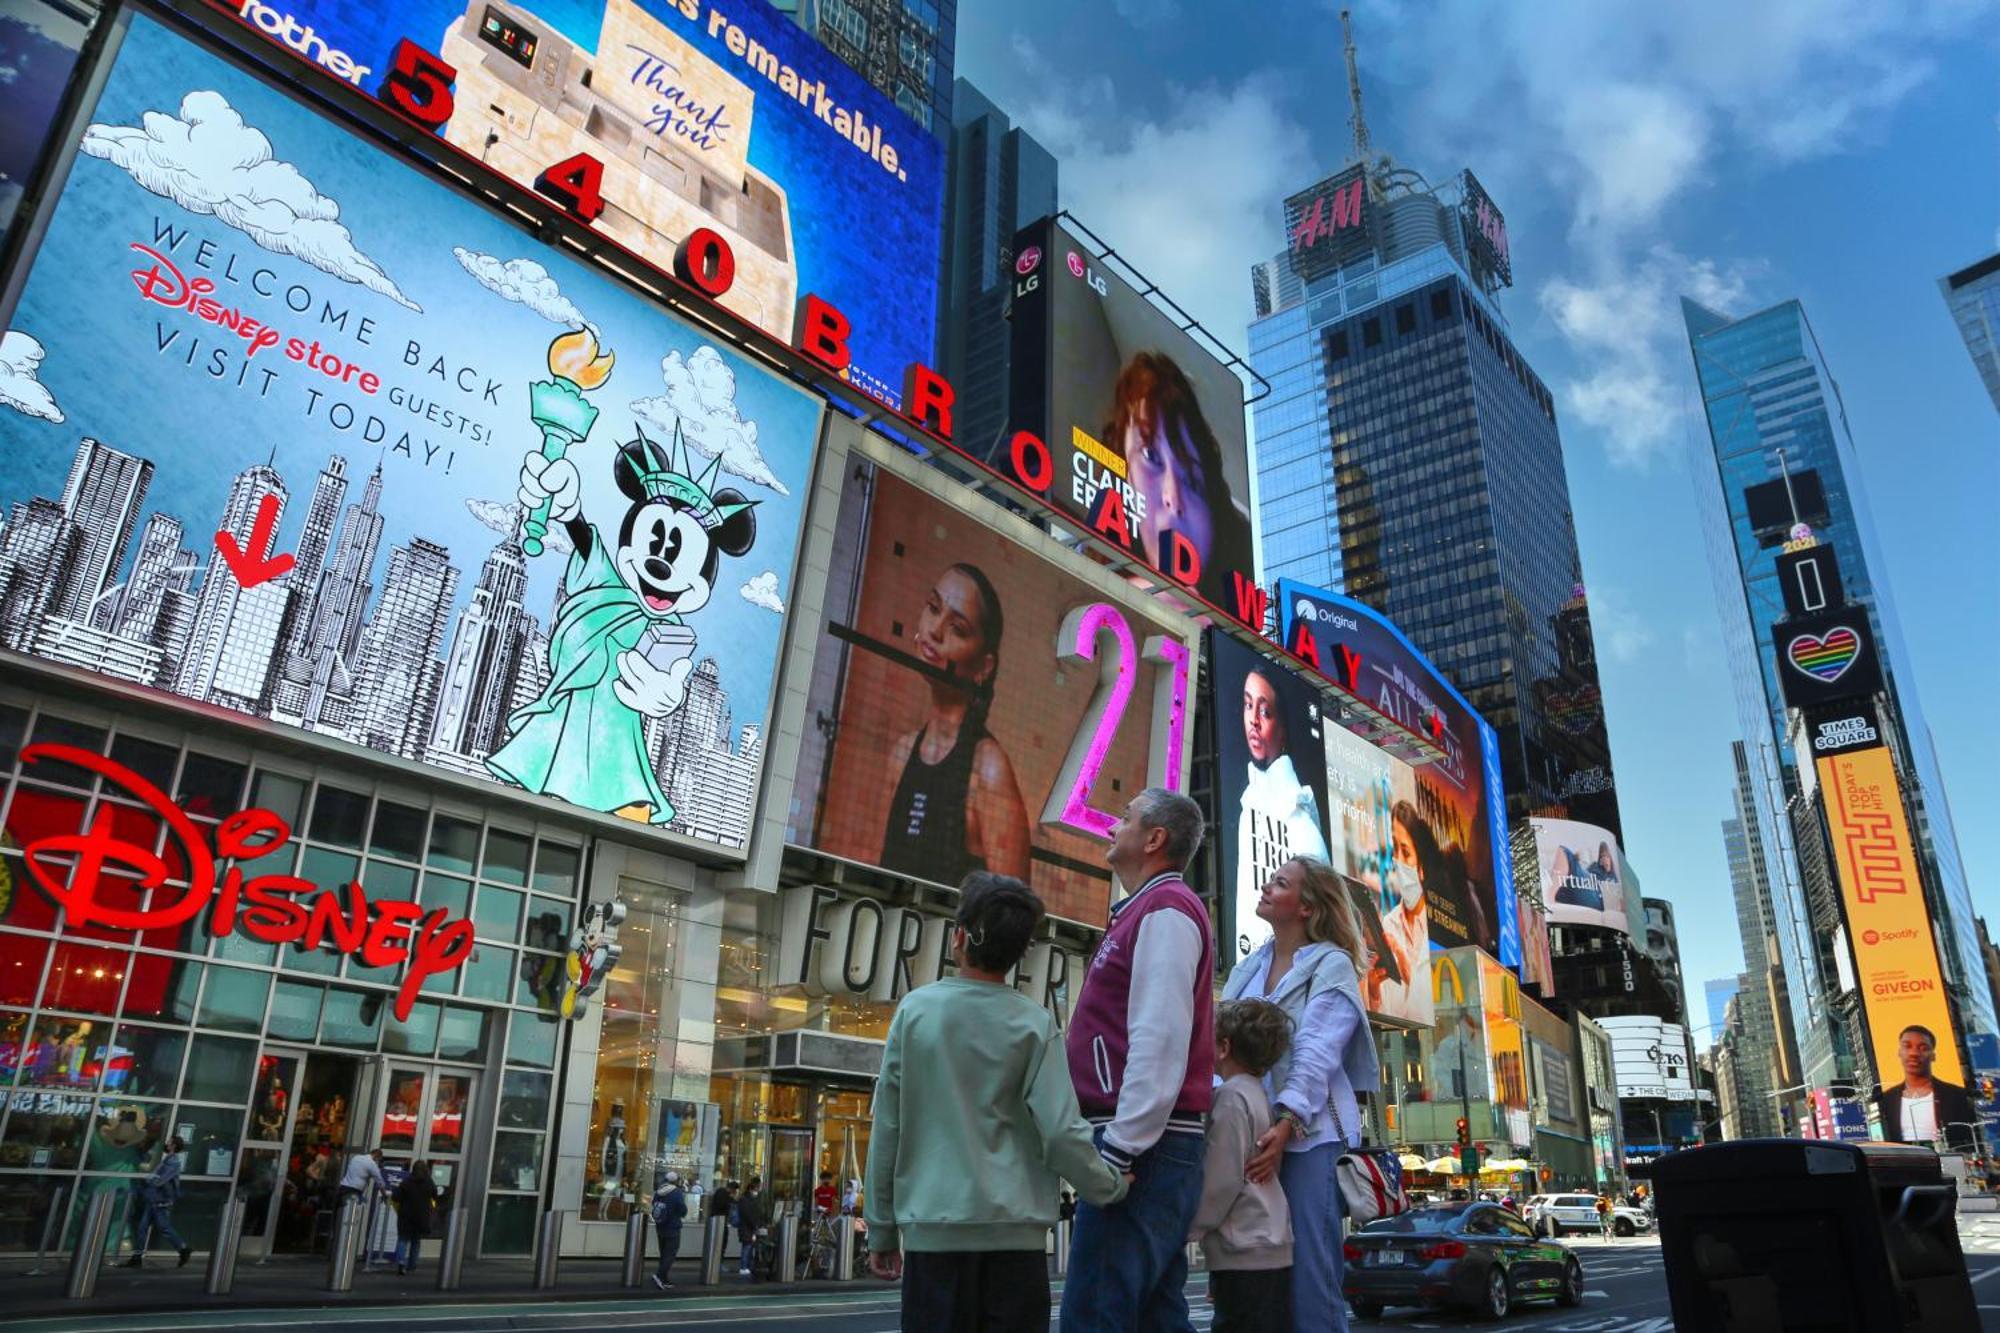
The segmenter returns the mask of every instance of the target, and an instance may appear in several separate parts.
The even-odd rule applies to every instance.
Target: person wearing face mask
[[[1384,936],[1395,965],[1397,978],[1382,981],[1379,990],[1382,1013],[1404,1017],[1429,999],[1431,980],[1429,926],[1424,879],[1426,867],[1435,863],[1435,842],[1426,823],[1409,801],[1397,801],[1391,811],[1393,859],[1388,873],[1388,901],[1382,920]]]
[[[1225,1001],[1255,997],[1278,1005],[1293,1022],[1294,1036],[1290,1049],[1264,1077],[1275,1120],[1245,1165],[1245,1178],[1255,1183],[1278,1175],[1293,1224],[1292,1325],[1300,1333],[1344,1333],[1348,1327],[1342,1284],[1341,1220],[1344,1204],[1334,1171],[1340,1154],[1361,1143],[1363,1122],[1358,1095],[1379,1090],[1378,1062],[1361,995],[1357,963],[1364,946],[1353,915],[1351,882],[1324,861],[1298,857],[1283,864],[1263,888],[1256,911],[1274,934],[1232,970],[1223,991]]]
[[[1242,723],[1248,757],[1247,774],[1238,817],[1236,893],[1237,955],[1248,954],[1269,931],[1255,915],[1260,890],[1274,867],[1295,856],[1326,860],[1327,848],[1315,794],[1301,780],[1288,750],[1289,741],[1280,697],[1272,677],[1260,668],[1246,673],[1242,693]]]
[[[1015,772],[1001,743],[986,729],[1005,621],[998,593],[984,572],[973,564],[953,564],[938,577],[915,624],[913,651],[930,683],[928,707],[922,725],[898,737],[891,752],[891,770],[900,774],[890,807],[879,864],[888,869],[950,885],[981,869],[1026,880],[1029,875],[1030,824]]]

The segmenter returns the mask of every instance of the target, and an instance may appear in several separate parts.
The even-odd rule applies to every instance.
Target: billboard
[[[1557,925],[1599,926],[1629,933],[1627,880],[1630,874],[1616,836],[1600,826],[1534,816],[1529,821],[1535,837],[1547,923]]]
[[[1221,360],[1053,219],[1043,219],[1016,233],[1011,342],[1010,430],[1000,441],[966,441],[975,452],[989,448],[988,464],[1018,482],[1100,541],[1141,561],[1221,610],[1231,608],[1255,583],[1247,435],[1242,381]],[[1026,449],[1017,437],[1024,430],[1046,447]]]
[[[1899,1035],[1911,1025],[1926,1027],[1935,1037],[1933,1077],[1962,1089],[1965,1078],[1938,955],[1890,751],[1880,746],[1822,757],[1816,764],[1862,1001],[1878,1077],[1900,1085],[1903,1063]]]
[[[1694,1100],[1685,1029],[1649,1015],[1608,1017],[1595,1020],[1611,1035],[1617,1094],[1622,1099]]]
[[[52,147],[49,137],[94,15],[89,9],[40,4],[6,6],[0,14],[0,110],[0,122],[9,128],[0,138],[0,239],[9,231],[26,190]],[[0,342],[0,363],[11,360],[10,349]]]
[[[1055,916],[1097,927],[1106,922],[1111,898],[1105,843],[1114,816],[1148,784],[1184,790],[1191,647],[1153,602],[1027,525],[927,474],[921,483],[886,461],[862,461],[847,470],[808,705],[822,732],[800,757],[788,839],[827,854],[952,887],[977,868],[1029,881]]]
[[[345,81],[372,93],[385,76],[441,59],[452,75],[449,113],[437,131],[459,150],[532,189],[547,169],[586,155],[602,165],[595,229],[659,269],[671,271],[676,245],[699,227],[722,234],[735,256],[735,282],[719,303],[788,343],[800,298],[815,293],[852,319],[850,379],[873,395],[895,405],[909,362],[932,363],[945,160],[941,144],[847,64],[764,0],[531,0],[408,0],[392,5],[329,0],[242,0],[228,4],[246,24]]]
[[[1414,742],[1436,758],[1412,770],[1409,797],[1427,829],[1418,849],[1424,868],[1431,936],[1442,948],[1470,943],[1498,956],[1506,966],[1519,966],[1521,951],[1497,738],[1481,717],[1392,623],[1358,601],[1283,579],[1277,585],[1281,640],[1292,654],[1317,671],[1344,706],[1379,733]]]
[[[0,646],[638,822],[721,849],[744,847],[761,768],[761,740],[819,425],[819,402],[593,270],[527,240],[518,226],[358,140],[263,81],[135,15],[28,276],[10,334],[33,340],[37,355],[0,384],[0,500],[10,512],[0,547]]]
[[[1526,1061],[1526,1036],[1522,1025],[1519,983],[1516,977],[1484,953],[1475,954],[1480,977],[1480,991],[1484,1025],[1493,1069],[1495,1103],[1526,1112],[1529,1106]]]
[[[1290,262],[1302,280],[1311,282],[1374,252],[1374,224],[1365,166],[1356,164],[1286,199],[1283,207]]]
[[[1804,708],[1868,698],[1882,689],[1881,671],[1866,610],[1855,604],[1820,614],[1788,618],[1772,625],[1772,637],[1781,691],[1789,707]]]
[[[1462,173],[1461,223],[1470,265],[1476,277],[1489,278],[1495,286],[1512,286],[1511,257],[1505,218],[1469,168]]]

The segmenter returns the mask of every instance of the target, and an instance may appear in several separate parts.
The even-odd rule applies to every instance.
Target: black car
[[[1584,1299],[1581,1264],[1560,1241],[1537,1238],[1520,1217],[1497,1204],[1473,1202],[1427,1206],[1369,1224],[1345,1240],[1343,1291],[1357,1317],[1374,1318],[1391,1305],[1467,1308],[1493,1318],[1505,1317],[1517,1300],[1551,1298],[1563,1306],[1576,1306]]]

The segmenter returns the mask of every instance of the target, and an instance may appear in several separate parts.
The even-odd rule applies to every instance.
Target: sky
[[[1986,0],[1880,6],[1861,0],[1696,0],[1671,6],[1548,0],[1536,4],[1356,2],[1353,14],[1371,142],[1438,184],[1469,165],[1507,216],[1516,286],[1501,297],[1514,340],[1558,397],[1558,416],[1598,647],[1629,856],[1650,894],[1674,901],[1695,1040],[1709,1043],[1703,985],[1742,966],[1720,826],[1732,809],[1731,741],[1739,739],[1687,461],[1708,443],[1677,299],[1684,294],[1738,316],[1795,296],[1803,302],[1846,404],[1887,568],[1877,577],[1896,600],[1939,756],[1976,910],[2000,906],[2000,782],[1987,677],[2000,648],[2000,572],[1982,548],[2000,489],[2000,423],[1950,319],[1936,279],[2000,248],[2000,29]],[[1282,249],[1281,200],[1345,164],[1352,141],[1338,6],[1216,6],[1157,0],[1079,6],[1055,0],[964,0],[959,13],[957,69],[1059,157],[1062,202],[1236,350],[1247,346],[1250,264]]]

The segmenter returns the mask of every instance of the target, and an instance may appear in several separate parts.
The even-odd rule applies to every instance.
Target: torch
[[[543,433],[542,456],[551,462],[562,459],[570,448],[588,435],[600,410],[584,399],[583,392],[598,389],[611,374],[615,354],[608,351],[600,354],[594,334],[587,326],[556,337],[549,346],[547,363],[554,378],[530,384],[531,418]],[[530,557],[541,554],[551,501],[544,498],[526,518],[522,550]]]

